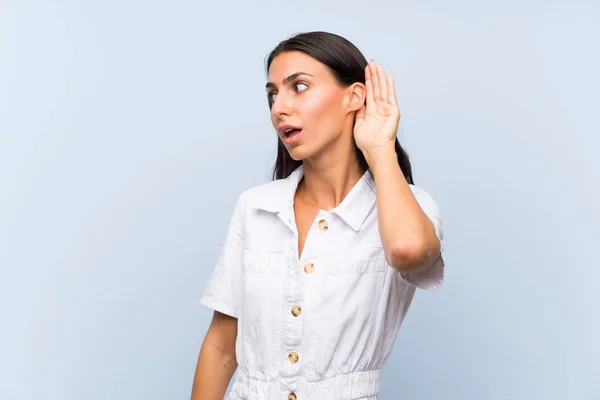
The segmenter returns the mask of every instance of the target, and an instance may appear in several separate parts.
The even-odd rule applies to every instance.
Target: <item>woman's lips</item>
[[[282,140],[285,145],[292,145],[298,142],[299,137],[302,131],[302,129],[296,129],[291,132],[291,133],[283,135]]]

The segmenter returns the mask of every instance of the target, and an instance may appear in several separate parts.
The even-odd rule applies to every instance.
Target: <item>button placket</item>
[[[286,391],[281,394],[286,398],[295,400],[297,395],[293,392],[297,389],[301,366],[300,355],[303,351],[302,346],[303,318],[301,318],[304,297],[301,279],[303,272],[298,269],[298,264],[302,265],[297,250],[297,234],[296,232],[295,239],[286,270],[285,276],[286,282],[285,281],[286,289],[284,293],[285,309],[279,312],[285,312],[283,331],[283,340],[279,357],[285,360],[285,364],[280,372],[282,376],[286,378]],[[286,392],[290,393],[286,396]]]

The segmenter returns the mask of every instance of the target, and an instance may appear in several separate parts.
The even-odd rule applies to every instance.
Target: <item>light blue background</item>
[[[264,58],[278,42],[299,31],[326,30],[343,35],[394,74],[402,115],[400,137],[411,156],[417,184],[430,192],[441,206],[445,228],[446,283],[439,292],[418,292],[384,372],[381,400],[463,400],[600,399],[600,211],[599,111],[600,75],[600,3],[596,1],[392,1],[386,2],[272,1],[204,2],[193,1],[48,1],[0,0],[0,399],[97,400],[188,399],[200,345],[212,314],[198,302],[215,263],[237,195],[245,188],[268,180],[275,154],[276,139],[264,94]]]

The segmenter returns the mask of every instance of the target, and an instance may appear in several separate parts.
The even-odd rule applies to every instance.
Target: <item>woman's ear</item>
[[[348,103],[348,112],[355,112],[359,110],[365,103],[366,97],[366,87],[364,83],[357,82],[348,87],[349,100]]]

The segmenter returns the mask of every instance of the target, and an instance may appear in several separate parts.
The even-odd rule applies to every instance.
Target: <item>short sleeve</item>
[[[417,272],[403,273],[400,274],[403,280],[412,285],[418,288],[428,290],[433,290],[437,289],[442,285],[444,278],[444,269],[445,267],[443,255],[443,227],[439,207],[432,197],[424,190],[412,185],[410,185],[414,195],[421,208],[429,218],[433,224],[437,236],[440,241],[440,253],[436,259],[428,266],[424,269]]]
[[[242,267],[242,262],[244,243],[245,206],[242,194],[237,200],[233,214],[230,220],[224,243],[217,263],[207,284],[200,302],[203,305],[214,310],[237,318],[240,305],[241,293]]]

